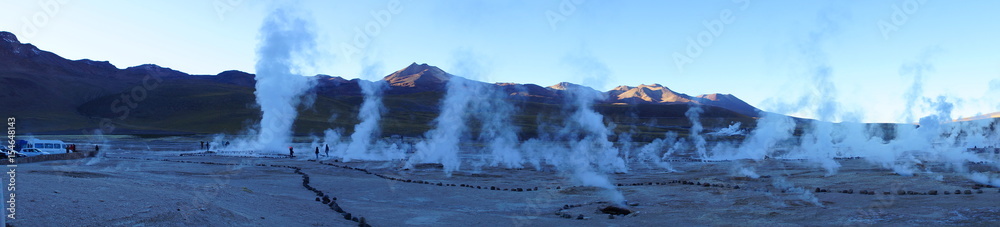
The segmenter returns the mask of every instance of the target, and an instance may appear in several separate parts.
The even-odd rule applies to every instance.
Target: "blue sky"
[[[869,122],[902,122],[907,90],[913,87],[915,75],[902,69],[919,63],[932,69],[922,73],[920,98],[944,96],[957,105],[953,117],[1000,111],[1000,17],[1000,1],[947,1],[925,0],[865,1],[599,1],[591,0],[471,1],[399,1],[400,12],[391,13],[388,0],[369,1],[299,1],[297,7],[304,17],[314,20],[322,55],[313,60],[318,67],[310,71],[352,78],[376,79],[414,62],[431,64],[458,75],[491,82],[533,83],[548,86],[565,80],[606,90],[616,86],[658,83],[687,94],[731,93],[762,109],[806,117],[819,117],[815,105],[832,102],[837,108],[830,119],[835,121],[856,119]],[[0,30],[13,31],[22,40],[71,59],[107,60],[121,68],[148,62],[194,74],[213,74],[232,69],[253,72],[259,26],[278,3],[272,2],[229,0],[84,1],[62,0],[17,1],[0,0]],[[360,53],[348,55],[342,50],[370,25],[379,29],[366,46],[356,46]],[[931,113],[931,108],[920,101],[912,111],[919,116]],[[386,11],[392,19],[383,25],[371,13]],[[362,67],[376,65],[374,75],[362,75]],[[689,61],[678,63],[676,56],[686,56]]]

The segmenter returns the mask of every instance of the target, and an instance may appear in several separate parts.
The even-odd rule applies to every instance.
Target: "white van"
[[[57,140],[50,140],[31,139],[26,141],[26,142],[23,146],[21,152],[23,153],[25,149],[36,149],[41,152],[48,154],[66,153],[65,149],[67,145],[63,141]]]

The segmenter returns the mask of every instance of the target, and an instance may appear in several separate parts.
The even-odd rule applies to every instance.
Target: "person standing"
[[[200,141],[200,147],[198,148],[203,149],[205,148],[205,143],[204,141]]]
[[[328,158],[329,156],[329,152],[330,150],[329,145],[325,145],[325,153]]]
[[[289,155],[290,157],[294,157],[294,152],[293,147],[289,147],[289,151],[290,153]]]
[[[319,147],[316,147],[315,150],[316,160],[318,163],[319,159]]]
[[[95,145],[95,152],[99,152],[100,149],[99,145]]]

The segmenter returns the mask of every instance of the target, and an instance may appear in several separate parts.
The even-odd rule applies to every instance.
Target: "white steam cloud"
[[[260,30],[260,43],[257,51],[258,59],[255,67],[256,73],[256,89],[255,94],[263,115],[259,127],[255,129],[257,135],[255,140],[245,144],[247,149],[269,152],[281,151],[291,143],[293,124],[298,114],[297,108],[302,102],[302,97],[315,83],[307,77],[302,76],[300,68],[307,65],[308,61],[316,47],[315,35],[311,23],[294,12],[284,9],[278,9],[269,14],[265,20]]]

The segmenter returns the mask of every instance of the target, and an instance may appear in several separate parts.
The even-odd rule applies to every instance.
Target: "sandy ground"
[[[631,173],[611,176],[636,213],[611,218],[597,210],[609,204],[606,190],[579,186],[554,171],[487,169],[457,172],[450,178],[432,165],[405,171],[393,162],[321,163],[305,160],[208,156],[177,156],[191,141],[123,139],[109,149],[104,158],[36,163],[18,165],[18,218],[8,222],[16,226],[357,226],[358,222],[348,220],[327,205],[316,201],[318,195],[303,185],[303,175],[309,175],[309,186],[331,197],[345,211],[375,226],[445,225],[466,226],[632,226],[749,225],[753,226],[906,225],[930,226],[953,225],[1000,226],[1000,189],[978,186],[965,178],[949,174],[896,175],[860,160],[841,160],[842,167],[837,175],[824,177],[824,170],[797,161],[733,162],[672,162],[676,172],[636,167]],[[762,178],[732,177],[736,166],[754,166]],[[937,189],[938,195],[923,195]],[[300,168],[302,175],[289,166]],[[818,187],[829,192],[815,192]]]

